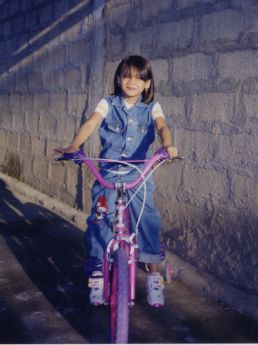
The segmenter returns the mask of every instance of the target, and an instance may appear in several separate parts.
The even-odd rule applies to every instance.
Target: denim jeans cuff
[[[161,263],[162,259],[160,254],[152,254],[140,252],[138,257],[138,261],[144,263],[150,263],[157,264]]]

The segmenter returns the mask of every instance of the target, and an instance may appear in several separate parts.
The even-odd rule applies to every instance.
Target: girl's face
[[[136,103],[139,97],[146,88],[147,90],[150,86],[151,82],[150,80],[146,81],[142,80],[140,77],[138,70],[132,67],[129,72],[128,74],[120,76],[118,80],[124,97],[127,102],[130,103]]]

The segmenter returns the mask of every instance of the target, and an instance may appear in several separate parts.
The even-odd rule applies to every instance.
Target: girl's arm
[[[178,156],[178,151],[177,147],[173,146],[172,141],[172,137],[168,126],[164,118],[163,117],[159,117],[155,119],[155,122],[158,134],[160,138],[162,147],[167,150],[171,158]]]
[[[97,112],[93,112],[89,119],[83,124],[74,138],[72,142],[68,147],[64,148],[59,148],[55,149],[56,152],[65,153],[71,153],[76,151],[79,150],[80,146],[87,140],[96,128],[100,122],[102,118],[102,116]]]

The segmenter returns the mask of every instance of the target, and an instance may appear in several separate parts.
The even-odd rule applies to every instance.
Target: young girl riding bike
[[[99,133],[102,148],[99,158],[119,160],[144,160],[150,157],[150,145],[155,141],[155,130],[158,134],[162,147],[166,149],[171,158],[178,155],[177,148],[172,145],[172,138],[163,113],[160,104],[154,101],[154,78],[149,62],[141,56],[133,55],[122,60],[118,66],[114,78],[114,94],[101,100],[90,117],[82,126],[69,147],[55,150],[62,153],[69,153],[77,151],[82,144],[87,140],[96,128],[100,125]],[[103,255],[108,242],[112,237],[112,219],[114,215],[114,209],[115,191],[102,187],[97,180],[92,187],[92,206],[91,213],[87,220],[88,227],[85,236],[89,256],[86,266],[86,271],[90,278],[90,303],[94,305],[103,304],[103,287],[102,264]],[[156,306],[164,306],[164,296],[163,292],[164,286],[163,279],[159,272],[159,265],[161,261],[160,238],[160,216],[155,206],[153,196],[153,183],[150,178],[147,182],[147,199],[138,230],[138,240],[139,252],[138,261],[145,263],[148,267],[147,282],[147,298],[149,305]],[[135,178],[136,172],[120,164],[113,164],[103,161],[100,165],[100,173],[105,179],[112,181],[127,182]],[[132,227],[136,224],[143,197],[143,191],[140,190],[130,204],[130,212]],[[133,189],[128,191],[129,197],[134,193]]]

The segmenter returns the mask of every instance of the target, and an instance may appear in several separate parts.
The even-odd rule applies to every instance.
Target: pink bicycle
[[[151,177],[155,170],[161,166],[166,161],[182,160],[185,157],[177,157],[170,159],[167,152],[163,149],[159,149],[150,160],[144,161],[145,163],[142,170],[132,163],[140,161],[121,161],[102,159],[88,159],[82,151],[78,151],[74,153],[66,153],[56,160],[70,160],[77,164],[84,163],[90,170],[96,179],[105,187],[111,189],[115,189],[117,194],[116,201],[115,215],[113,224],[113,236],[107,246],[103,260],[104,296],[105,304],[110,305],[110,315],[111,343],[128,343],[129,319],[129,308],[134,305],[136,286],[137,240],[137,230],[144,207],[145,203],[145,198],[144,198],[135,229],[132,230],[130,226],[130,218],[128,206],[133,198],[142,187],[144,188],[144,194],[146,197],[146,181]],[[139,171],[139,177],[129,183],[111,183],[102,177],[94,163],[94,160],[100,162],[108,162],[124,164]],[[127,201],[126,191],[137,186],[137,188],[131,199]],[[152,169],[156,162],[158,164]]]

